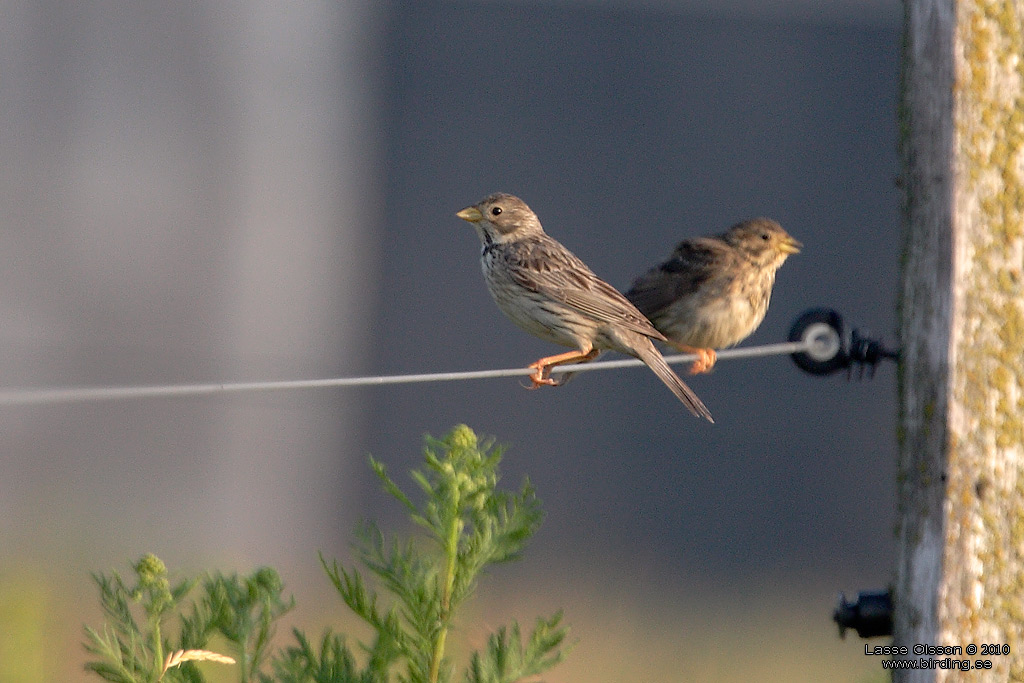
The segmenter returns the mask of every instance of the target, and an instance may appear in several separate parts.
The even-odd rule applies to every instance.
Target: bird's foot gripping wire
[[[587,352],[573,351],[539,359],[528,366],[533,372],[529,377],[531,384],[527,389],[535,389],[541,386],[560,386],[568,381],[573,373],[565,373],[557,379],[550,378],[551,369],[558,365],[582,363],[588,362],[599,356],[599,350],[593,349]]]

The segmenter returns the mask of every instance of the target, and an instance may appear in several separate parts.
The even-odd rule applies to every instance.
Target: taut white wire
[[[226,393],[400,384],[497,378],[529,375],[533,371],[525,367],[476,371],[302,380],[215,383],[121,387],[80,387],[0,390],[0,406],[52,404],[183,396],[195,396]],[[719,360],[734,359],[798,353],[810,350],[815,344],[814,340],[721,350],[716,353]],[[573,373],[643,366],[642,361],[633,358],[576,365],[557,366],[551,369],[552,374]],[[688,362],[697,359],[692,353],[664,357],[669,364]]]

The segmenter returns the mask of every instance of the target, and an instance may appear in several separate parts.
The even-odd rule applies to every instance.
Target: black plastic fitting
[[[856,602],[848,602],[844,594],[840,592],[838,604],[833,614],[833,620],[838,624],[840,637],[844,639],[847,628],[853,628],[861,638],[891,636],[893,631],[892,610],[892,599],[890,590],[858,592]]]

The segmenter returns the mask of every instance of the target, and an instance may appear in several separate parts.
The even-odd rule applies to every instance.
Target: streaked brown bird
[[[707,408],[688,386],[673,372],[651,340],[665,341],[665,337],[617,290],[597,277],[583,262],[557,241],[545,233],[537,216],[522,200],[509,194],[495,193],[458,212],[455,216],[472,223],[482,243],[481,265],[488,288],[499,309],[519,327],[546,340],[575,350],[540,359],[528,366],[534,371],[530,377],[533,387],[562,383],[550,378],[551,367],[591,361],[603,350],[614,350],[640,359],[662,380],[693,414],[713,421]]]
[[[768,309],[776,272],[789,255],[798,253],[803,245],[791,236],[775,221],[767,218],[755,218],[734,225],[721,235],[686,239],[679,244],[668,259],[634,281],[626,296],[668,340],[668,344],[685,353],[693,353],[700,356],[690,369],[693,374],[710,371],[716,360],[715,349],[733,346],[753,333],[763,320]]]

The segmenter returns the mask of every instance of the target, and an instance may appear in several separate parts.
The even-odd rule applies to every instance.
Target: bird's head
[[[730,228],[722,237],[725,241],[762,267],[779,268],[789,255],[799,253],[803,245],[784,230],[776,221],[766,218],[756,218],[751,220],[744,221]]]
[[[476,204],[465,208],[456,213],[456,216],[472,224],[484,244],[489,244],[513,241],[529,234],[535,234],[543,231],[538,218],[525,202],[513,195],[502,193],[493,193]]]

